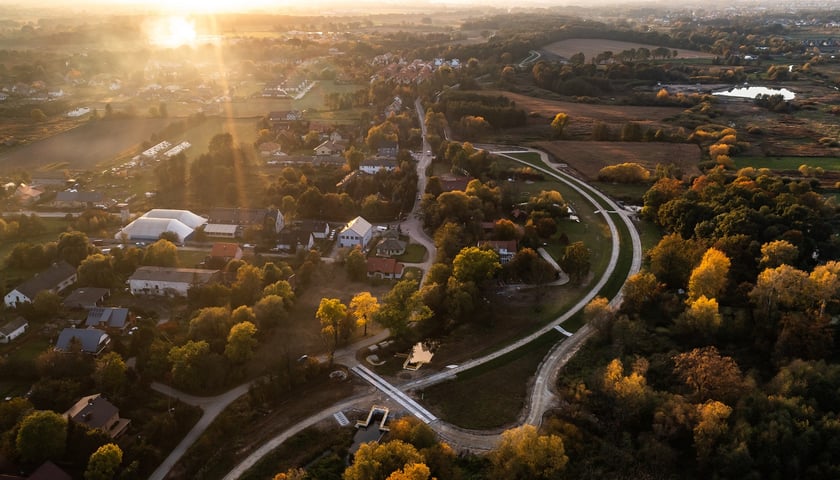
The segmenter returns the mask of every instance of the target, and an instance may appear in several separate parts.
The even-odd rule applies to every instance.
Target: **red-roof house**
[[[402,277],[405,265],[392,258],[370,257],[367,261],[367,275],[369,278],[390,279],[399,279]]]

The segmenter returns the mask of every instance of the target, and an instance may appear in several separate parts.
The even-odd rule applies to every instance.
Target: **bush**
[[[601,169],[598,175],[599,180],[620,183],[640,183],[647,182],[650,177],[650,172],[641,165],[637,163],[624,163],[616,165],[608,166]]]

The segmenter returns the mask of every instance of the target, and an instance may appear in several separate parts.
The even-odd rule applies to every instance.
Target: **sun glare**
[[[156,46],[168,48],[175,48],[184,45],[190,45],[194,43],[197,36],[194,22],[184,17],[178,16],[171,16],[158,19],[150,25],[148,32],[150,42]]]

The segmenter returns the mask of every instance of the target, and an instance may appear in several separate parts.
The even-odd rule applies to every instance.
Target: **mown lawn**
[[[397,261],[405,263],[419,263],[423,261],[426,255],[427,251],[423,245],[413,243],[406,246],[406,250],[404,254],[396,257]]]

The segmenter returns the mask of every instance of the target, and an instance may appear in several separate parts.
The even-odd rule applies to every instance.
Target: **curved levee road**
[[[615,273],[621,246],[620,235],[613,216],[617,216],[625,225],[630,236],[632,251],[632,261],[627,276],[637,273],[641,267],[642,253],[640,237],[628,214],[610,198],[592,187],[552,166],[544,152],[531,149],[517,151],[528,151],[538,153],[546,167],[539,167],[510,156],[503,151],[493,153],[530,166],[564,183],[586,198],[603,216],[610,229],[612,240],[612,250],[608,266],[591,291],[565,313],[536,332],[496,352],[464,363],[455,368],[450,369],[399,385],[401,391],[417,390],[452,378],[460,373],[492,360],[519,348],[543,335],[572,317],[595,297]],[[522,423],[539,425],[545,412],[556,404],[557,396],[553,389],[554,380],[563,366],[574,354],[593,331],[588,325],[584,325],[572,336],[556,344],[542,362],[531,384],[531,393]],[[347,406],[369,398],[369,396],[354,398],[324,410],[294,425],[253,453],[225,476],[224,480],[236,480],[267,453],[293,435]],[[469,431],[438,420],[429,424],[442,439],[460,450],[485,451],[492,449],[498,441],[500,431],[484,432]],[[621,298],[620,292],[610,301],[613,306],[620,304]]]

